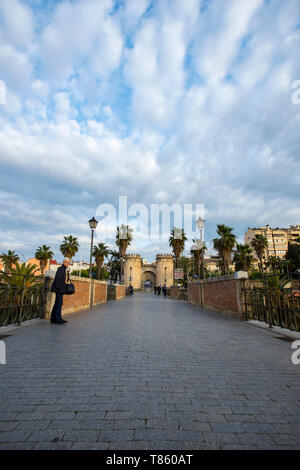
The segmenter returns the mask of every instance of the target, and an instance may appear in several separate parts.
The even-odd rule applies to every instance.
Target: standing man
[[[66,277],[67,273],[67,269],[70,263],[70,258],[64,258],[62,266],[58,268],[53,282],[51,288],[51,292],[56,292],[56,297],[54,305],[52,310],[51,317],[51,323],[59,324],[63,324],[68,321],[62,319],[61,314],[61,310],[63,303],[63,296],[65,292]]]

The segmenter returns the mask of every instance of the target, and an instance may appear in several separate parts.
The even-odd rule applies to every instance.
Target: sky
[[[100,204],[113,204],[117,209],[119,196],[127,196],[129,204],[143,204],[149,209],[151,204],[203,204],[205,209],[205,238],[211,251],[217,223],[229,225],[241,242],[248,227],[266,226],[282,227],[300,223],[300,100],[293,99],[296,81],[300,80],[300,0],[125,0],[121,1],[107,0],[0,0],[0,84],[5,87],[5,103],[0,105],[0,253],[13,248],[24,259],[33,256],[37,247],[43,244],[51,246],[56,258],[60,260],[59,245],[66,234],[78,237],[81,248],[77,258],[89,259],[90,229],[87,221],[96,214]],[[157,253],[170,252],[167,240],[148,240],[145,234],[145,227],[135,227],[136,219],[131,218],[128,223],[137,229],[130,252],[139,253],[151,262]],[[95,243],[104,242],[113,248],[115,228],[101,219],[95,235]],[[186,253],[193,242],[189,238]]]

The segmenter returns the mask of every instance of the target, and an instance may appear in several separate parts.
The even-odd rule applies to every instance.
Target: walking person
[[[159,285],[157,289],[158,290],[158,294],[160,297],[161,293],[161,285]]]
[[[154,289],[154,293],[156,296],[157,292],[157,287],[155,284]]]
[[[67,269],[70,263],[70,258],[64,258],[62,266],[57,269],[55,277],[51,287],[51,292],[55,292],[56,296],[55,302],[52,310],[50,322],[56,324],[63,324],[68,322],[62,319],[61,312],[62,307],[63,303],[63,296],[65,292]]]
[[[167,289],[166,284],[164,284],[162,290],[163,290],[163,294],[165,298],[167,294]]]

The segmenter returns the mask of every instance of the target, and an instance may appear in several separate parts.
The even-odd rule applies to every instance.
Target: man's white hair
[[[71,259],[67,257],[64,257],[63,262],[67,261],[71,262]]]

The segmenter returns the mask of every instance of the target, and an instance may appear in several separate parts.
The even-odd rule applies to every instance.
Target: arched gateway
[[[173,256],[169,254],[157,254],[155,263],[143,263],[140,255],[130,254],[125,257],[124,272],[124,277],[126,288],[131,284],[136,289],[152,288],[156,285],[160,285],[163,286],[165,282],[168,288],[173,284]]]

